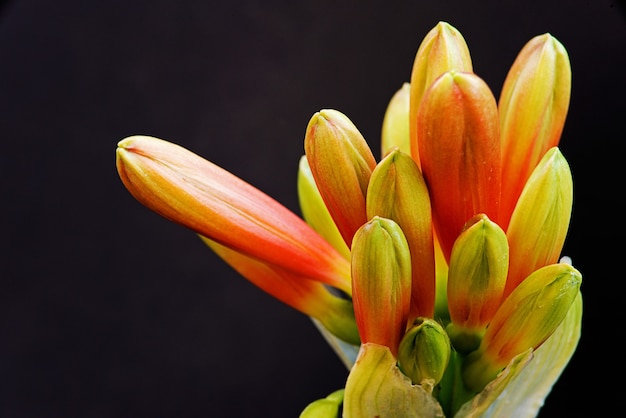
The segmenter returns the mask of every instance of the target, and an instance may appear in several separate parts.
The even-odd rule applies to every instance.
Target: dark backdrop
[[[296,173],[306,124],[313,112],[326,107],[340,109],[355,122],[377,153],[383,113],[390,97],[409,77],[412,62],[421,38],[441,19],[461,30],[471,50],[476,72],[498,93],[508,69],[522,45],[534,36],[549,31],[568,48],[573,68],[573,94],[561,148],[572,167],[575,185],[575,207],[565,251],[584,275],[583,290],[585,304],[583,336],[578,350],[548,399],[540,417],[565,417],[589,408],[599,415],[622,407],[612,375],[624,373],[619,338],[623,308],[622,286],[624,149],[626,21],[623,6],[616,1],[598,0],[501,2],[497,1],[319,1],[65,0],[16,0],[5,2],[0,10],[0,141],[0,416],[9,418],[44,417],[296,417],[307,403],[342,387],[348,373],[306,317],[282,305],[241,278],[214,256],[193,233],[164,220],[137,203],[118,180],[113,159],[117,141],[132,134],[148,134],[177,142],[223,166],[297,212]]]

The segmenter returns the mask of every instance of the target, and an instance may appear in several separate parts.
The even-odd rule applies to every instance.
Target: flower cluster
[[[377,160],[364,137],[345,114],[329,108],[315,113],[307,124],[297,180],[302,216],[295,215],[275,200],[230,173],[178,145],[153,137],[133,136],[118,142],[117,167],[121,180],[135,198],[155,212],[196,232],[216,254],[258,287],[310,317],[350,370],[345,387],[307,406],[300,417],[422,417],[535,416],[578,345],[582,312],[581,275],[561,254],[570,221],[574,189],[570,169],[558,146],[570,99],[571,71],[566,49],[549,33],[532,38],[522,49],[509,72],[498,101],[486,83],[474,73],[468,47],[459,30],[442,21],[427,34],[417,52],[410,78],[391,99],[382,124],[381,159]]]

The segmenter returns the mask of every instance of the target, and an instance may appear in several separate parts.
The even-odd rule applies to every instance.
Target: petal
[[[300,276],[323,282],[351,294],[349,262],[298,216],[267,195],[223,169],[178,145],[160,139],[144,136],[132,136],[119,142],[116,157],[119,176],[126,187],[137,200],[158,214],[236,251],[291,271]]]
[[[420,109],[418,122],[420,155],[423,175],[430,191],[434,225],[445,256],[448,261],[452,245],[467,221],[476,214],[483,213],[496,222],[500,197],[500,148],[496,102],[487,85],[475,74],[450,71],[438,78],[425,95]]]
[[[351,121],[343,114],[335,110],[326,109],[316,113],[311,119],[306,130],[305,143],[305,152],[312,173],[321,195],[331,215],[347,245],[351,246],[352,238],[357,229],[366,222],[365,197],[370,176],[376,164],[375,159],[366,141]]]
[[[446,22],[439,22],[425,37],[418,48],[412,70],[410,84],[410,107],[409,124],[411,147],[411,154],[415,161],[420,165],[418,141],[418,112],[423,96],[434,80],[447,71],[452,70],[471,72],[472,68],[470,53],[464,38],[458,30]]]
[[[510,250],[510,261],[509,274],[505,291],[505,296],[511,293],[518,284],[533,271],[543,266],[554,263],[559,259],[568,230],[573,202],[573,183],[569,165],[557,147],[548,151],[529,179],[514,211],[507,233]]]
[[[501,224],[506,231],[509,218],[527,180],[531,173],[548,149],[558,145],[565,121],[569,105],[571,89],[571,69],[567,52],[561,43],[548,33],[534,38],[524,46],[510,70],[504,84],[499,102],[499,111],[502,143],[503,173],[503,196]]]

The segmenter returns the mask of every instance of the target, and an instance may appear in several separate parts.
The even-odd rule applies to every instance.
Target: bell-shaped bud
[[[507,233],[510,255],[509,273],[504,295],[509,295],[521,281],[533,271],[545,265],[552,264],[557,262],[564,244],[569,226],[573,202],[573,183],[570,167],[558,148],[554,147],[547,152],[528,180],[515,208]]]
[[[409,116],[410,94],[410,87],[409,83],[404,83],[400,89],[393,95],[389,103],[383,118],[381,141],[381,156],[386,156],[393,148],[397,147],[403,152],[409,155],[411,154],[409,131]]]
[[[419,134],[417,128],[419,107],[426,91],[436,78],[446,72],[452,70],[467,72],[472,72],[472,64],[469,49],[462,35],[456,28],[445,22],[439,22],[425,37],[418,48],[412,70],[410,84],[410,97],[409,128],[411,145],[411,154],[414,160],[420,165],[418,138]]]
[[[341,236],[338,229],[326,207],[320,194],[310,169],[306,156],[302,156],[299,162],[299,167],[297,179],[297,187],[300,207],[304,220],[348,260],[350,259],[350,250]]]
[[[569,264],[560,263],[545,266],[534,272],[523,281],[503,302],[490,323],[483,337],[480,347],[466,358],[462,373],[465,385],[471,390],[479,391],[501,371],[513,357],[530,349],[537,349],[554,332],[564,319],[578,294],[582,280],[581,273]]]
[[[451,354],[451,346],[450,339],[441,325],[433,319],[418,317],[407,331],[401,340],[398,352],[398,364],[403,373],[409,377],[414,384],[420,384],[432,393],[432,388],[440,382],[449,363]]]
[[[412,384],[409,378],[401,372],[397,366],[397,360],[386,346],[369,343],[362,345],[358,357],[348,376],[344,393],[343,418],[363,418],[367,417],[396,418],[443,418],[444,414],[440,405],[430,392],[419,385]]]
[[[343,341],[355,345],[360,344],[360,337],[356,324],[352,302],[342,294],[338,292],[334,292],[322,283],[299,276],[278,266],[263,262],[257,259],[235,251],[205,237],[199,237],[223,260],[249,281],[275,298],[297,310],[317,320],[330,333]]]
[[[352,248],[352,279],[354,311],[362,343],[374,343],[388,347],[395,356],[398,345],[407,325],[410,305],[411,289],[411,260],[407,241],[400,227],[394,221],[379,217],[375,217],[360,228],[354,236]]]
[[[468,352],[477,348],[485,328],[499,307],[507,278],[509,255],[507,239],[503,230],[483,213],[470,219],[457,239],[452,250],[449,267],[447,293],[451,323],[448,328],[455,350],[462,352]]]
[[[465,222],[478,213],[484,213],[496,223],[500,198],[500,150],[497,109],[495,100],[489,88],[484,81],[474,74],[449,71],[435,81],[425,95],[420,108],[418,126],[420,155],[423,174],[430,192],[435,227],[445,258],[449,260],[451,249]]]
[[[353,236],[357,229],[366,222],[365,198],[370,176],[376,165],[376,161],[366,141],[356,127],[345,115],[338,111],[330,109],[326,109],[314,114],[307,127],[304,144],[306,156],[312,173],[320,193],[347,246],[351,246]]]
[[[311,403],[303,410],[299,416],[299,418],[340,418],[342,414],[342,407],[345,389],[339,389],[326,397],[315,401]]]
[[[366,199],[367,217],[372,218],[376,216],[391,219],[399,225],[407,240],[409,246],[412,266],[418,266],[412,272],[411,308],[409,322],[418,316],[433,317],[435,301],[435,265],[432,223],[430,201],[426,185],[417,165],[410,156],[395,148],[380,162],[372,173]]]
[[[231,249],[290,271],[295,275],[319,281],[351,294],[349,261],[343,257],[302,219],[272,198],[229,172],[182,147],[167,141],[147,136],[133,136],[120,141],[116,153],[117,170],[121,180],[132,195],[145,206],[167,219],[184,226]]]
[[[500,224],[506,231],[510,216],[529,176],[548,149],[558,145],[565,121],[569,105],[571,90],[571,70],[569,58],[566,50],[561,43],[548,33],[533,38],[523,47],[511,68],[505,81],[499,102],[499,109],[503,159],[502,174],[503,189]]]

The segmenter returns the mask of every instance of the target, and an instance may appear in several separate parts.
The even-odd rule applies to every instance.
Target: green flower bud
[[[463,231],[456,240],[451,253],[449,268],[447,293],[450,316],[452,323],[449,328],[453,344],[458,351],[467,352],[476,349],[485,328],[500,305],[507,277],[509,259],[508,243],[504,231],[484,214],[480,214],[468,221]]]
[[[408,244],[400,227],[392,220],[375,216],[357,231],[354,237],[352,248],[352,283],[354,312],[362,343],[370,342],[389,347],[394,356],[407,325],[411,298],[411,260]]]
[[[419,384],[426,388],[432,388],[440,382],[448,365],[451,354],[451,346],[449,338],[442,326],[436,320],[420,317],[415,320],[412,327],[406,332],[400,343],[398,354],[398,360],[399,366],[403,373],[409,377],[415,384]]]
[[[315,401],[311,403],[303,410],[299,416],[299,418],[341,418],[342,407],[344,395],[344,389],[339,389],[326,397]]]

